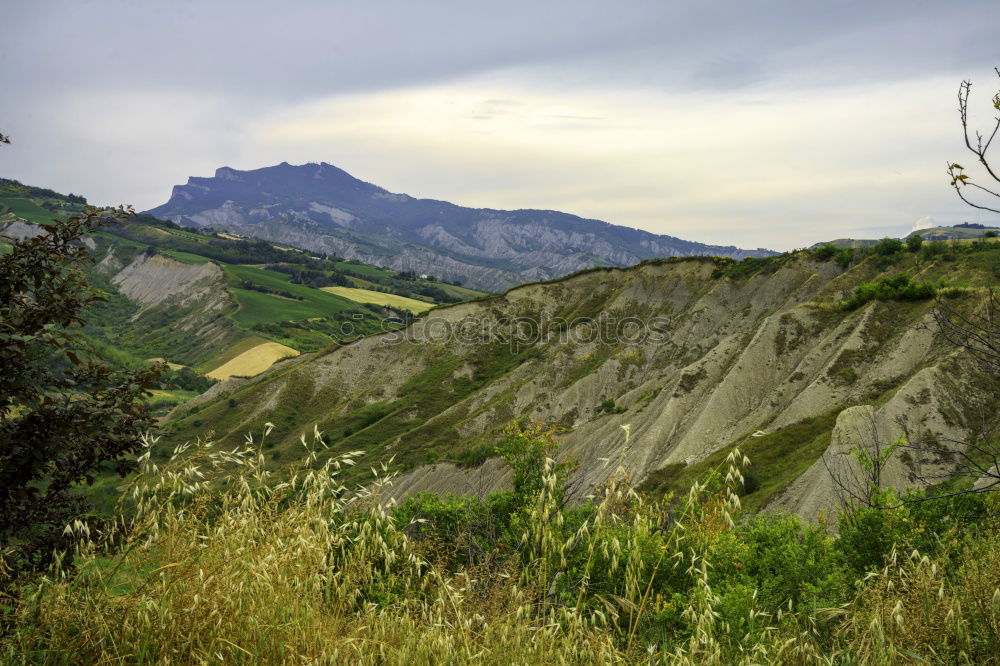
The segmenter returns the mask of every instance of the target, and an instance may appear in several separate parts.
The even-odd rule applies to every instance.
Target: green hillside
[[[1000,228],[969,224],[946,227],[934,227],[921,229],[911,232],[909,236],[919,235],[925,240],[971,240],[987,238],[996,238],[1000,233]]]
[[[119,364],[135,367],[155,357],[207,373],[256,345],[275,342],[304,354],[363,335],[397,327],[412,319],[416,307],[392,308],[392,303],[426,303],[428,307],[483,296],[480,292],[456,285],[428,280],[334,257],[317,257],[298,249],[211,230],[188,229],[145,215],[137,215],[127,223],[108,226],[93,234],[95,264],[90,278],[106,295],[106,301],[92,305],[84,333]],[[18,221],[39,224],[84,210],[86,199],[0,178],[0,229]],[[153,402],[162,408],[187,398],[192,385],[167,382]],[[373,295],[369,304],[323,290],[323,286],[337,286],[362,287]],[[200,267],[197,297],[189,296],[194,284],[182,283],[193,274],[183,267]],[[161,300],[156,293],[162,283],[165,295]],[[199,386],[203,388],[212,382],[202,379]]]

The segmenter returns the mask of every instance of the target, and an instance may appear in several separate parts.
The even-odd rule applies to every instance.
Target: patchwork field
[[[360,303],[368,303],[402,309],[418,314],[431,308],[435,304],[393,294],[364,289],[338,286],[324,287],[321,290]]]
[[[30,199],[11,197],[2,197],[0,200],[0,213],[11,212],[19,217],[35,223],[42,224],[49,223],[53,218],[57,216],[54,212],[44,209],[37,203]]]
[[[233,315],[239,325],[250,327],[258,323],[280,320],[301,320],[313,317],[323,317],[350,309],[353,305],[349,299],[304,285],[292,283],[288,275],[274,271],[242,265],[224,264],[223,268],[228,278],[231,291],[240,305],[240,309]],[[244,281],[272,293],[264,293],[243,288]],[[283,293],[292,296],[282,298]]]
[[[300,355],[298,351],[287,346],[274,342],[265,342],[245,351],[218,367],[205,374],[213,379],[224,380],[234,375],[241,376],[254,376],[269,368],[275,362],[283,358]]]

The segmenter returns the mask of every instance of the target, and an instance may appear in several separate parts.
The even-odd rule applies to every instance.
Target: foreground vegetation
[[[566,466],[554,463],[547,433],[512,429],[497,449],[512,469],[513,488],[481,498],[422,495],[388,510],[377,501],[388,480],[379,469],[369,490],[349,491],[339,480],[359,455],[355,451],[318,464],[319,432],[295,475],[278,479],[266,471],[260,440],[225,452],[205,443],[179,448],[168,464],[156,467],[146,452],[128,494],[135,515],[112,530],[77,522],[69,528],[76,545],[47,575],[24,584],[6,606],[0,656],[9,663],[500,663],[989,663],[1000,655],[1000,539],[987,523],[997,498],[972,495],[884,510],[858,509],[841,521],[839,539],[790,517],[749,514],[739,507],[742,478],[751,463],[737,449],[681,497],[653,504],[629,488],[629,471],[621,468],[582,506],[565,503]]]

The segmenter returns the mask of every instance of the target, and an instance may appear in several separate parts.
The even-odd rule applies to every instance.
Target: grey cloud
[[[263,166],[239,160],[355,160],[383,169],[360,174],[394,189],[401,169],[426,170],[421,155],[389,155],[383,147],[338,143],[254,146],[245,133],[256,119],[307,103],[349,93],[362,95],[493,76],[548,92],[665,90],[688,96],[709,108],[721,93],[740,89],[744,105],[771,104],[782,97],[836,95],[839,86],[864,82],[878,84],[925,77],[980,77],[1000,60],[995,32],[1000,20],[1000,2],[971,0],[960,7],[942,2],[832,0],[704,1],[508,0],[502,3],[433,0],[253,2],[249,0],[168,0],[144,2],[125,0],[23,0],[4,7],[4,37],[0,42],[0,130],[14,136],[15,145],[0,151],[1,175],[91,195],[96,200],[126,200],[150,206],[188,175],[210,173],[223,163]],[[518,189],[523,166],[497,163],[428,179],[426,195],[456,199],[480,186],[466,181],[488,175],[489,187]],[[511,116],[532,111],[497,84],[469,114],[486,133]],[[623,122],[620,118],[604,120],[580,108],[535,119],[551,130],[591,130]],[[936,195],[915,192],[912,219],[931,213],[941,221],[961,214],[959,206],[941,206]],[[765,225],[768,217],[738,201],[722,203],[716,215]],[[687,211],[692,229],[655,227],[655,211],[636,221],[652,229],[719,241],[696,224],[697,210]],[[815,200],[790,201],[784,219],[816,205]],[[764,233],[758,226],[745,232],[740,243],[762,244],[746,237]],[[725,160],[729,145],[705,145]],[[594,193],[598,179],[577,187]],[[904,205],[908,198],[897,192],[892,205]],[[912,161],[923,172],[940,166]],[[858,202],[877,202],[883,195],[877,192]],[[739,109],[733,109],[731,123],[739,128]],[[828,207],[842,203],[831,195]]]
[[[575,77],[647,82],[659,85],[725,87],[763,80],[790,71],[812,70],[813,78],[824,80],[824,70],[853,70],[860,76],[898,76],[902,68],[918,68],[924,74],[997,50],[995,40],[965,39],[966,35],[986,35],[1000,17],[996,2],[964,2],[962,13],[943,3],[887,2],[662,2],[613,3],[579,0],[544,2],[513,0],[502,3],[438,2],[182,2],[98,2],[58,1],[22,3],[5,11],[5,35],[0,47],[0,76],[14,95],[21,89],[36,94],[61,88],[160,87],[220,91],[264,104],[439,80],[495,68],[581,62]]]

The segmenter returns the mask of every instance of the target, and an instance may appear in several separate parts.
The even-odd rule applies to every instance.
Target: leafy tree
[[[76,484],[93,482],[99,473],[112,469],[123,475],[136,464],[124,456],[139,449],[142,436],[154,423],[140,400],[164,367],[158,365],[138,371],[115,370],[72,329],[83,324],[81,316],[87,304],[104,298],[89,284],[79,266],[90,258],[83,237],[109,220],[127,218],[132,209],[120,208],[109,212],[89,207],[84,214],[42,225],[43,234],[13,243],[10,251],[0,257],[0,365],[4,370],[0,375],[0,554],[7,550],[7,565],[19,569],[43,564],[66,524],[86,511],[85,501],[73,492]]]
[[[906,242],[907,250],[912,253],[916,253],[921,249],[923,242],[922,236],[918,234],[915,234],[907,237]]]

